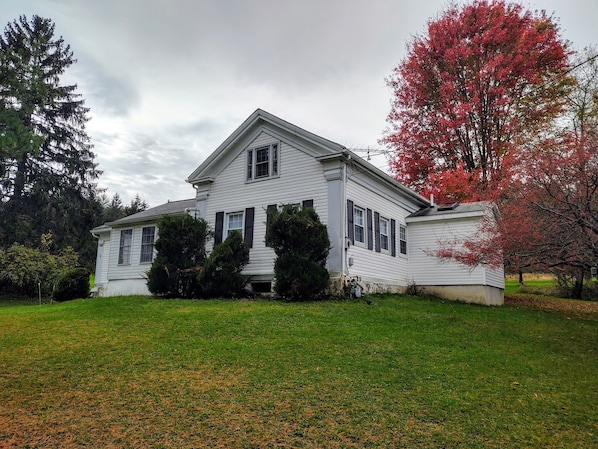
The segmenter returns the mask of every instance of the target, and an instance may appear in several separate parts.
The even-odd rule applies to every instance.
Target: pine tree
[[[326,265],[330,244],[326,226],[320,220],[318,215],[313,208],[299,208],[293,205],[285,205],[282,210],[269,212],[265,241],[267,246],[273,248],[277,257],[274,265],[275,283],[274,290],[280,297],[290,301],[304,301],[323,297],[329,284],[329,275]]]
[[[88,238],[91,219],[89,203],[95,194],[95,181],[100,173],[96,168],[90,140],[85,129],[89,111],[80,95],[76,93],[77,85],[63,85],[60,81],[66,69],[76,62],[70,48],[61,37],[54,37],[55,26],[51,20],[34,15],[30,22],[23,16],[7,25],[0,39],[0,213],[1,243],[8,244],[17,241],[28,244],[39,240],[39,235],[51,231],[57,244],[64,246],[75,240]]]

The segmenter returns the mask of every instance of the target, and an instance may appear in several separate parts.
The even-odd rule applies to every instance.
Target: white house
[[[504,284],[503,269],[482,266],[475,269],[436,259],[431,253],[444,236],[467,236],[476,231],[482,217],[487,214],[490,206],[484,203],[465,204],[443,210],[342,146],[258,109],[235,130],[186,180],[195,190],[195,199],[168,203],[96,228],[92,232],[98,239],[98,259],[96,271],[97,295],[148,293],[144,277],[151,263],[157,220],[165,214],[190,213],[207,221],[214,234],[214,244],[220,243],[232,230],[241,230],[250,249],[250,260],[244,271],[251,279],[250,286],[256,292],[269,292],[273,279],[274,252],[264,244],[267,210],[286,204],[295,204],[314,207],[322,222],[327,225],[331,246],[327,264],[331,278],[331,287],[336,290],[351,279],[356,279],[366,292],[401,292],[412,283],[438,296],[486,304],[502,304]]]

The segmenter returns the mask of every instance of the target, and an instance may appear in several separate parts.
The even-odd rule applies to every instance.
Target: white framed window
[[[127,229],[125,230],[121,230],[120,235],[119,251],[118,262],[119,265],[129,265],[131,262],[131,250],[133,230],[131,229]]]
[[[150,226],[148,227],[143,227],[142,232],[140,263],[151,263],[153,260],[154,250],[155,230],[155,226]]]
[[[353,214],[354,220],[354,242],[364,244],[365,242],[365,210],[356,206],[355,205]]]
[[[407,229],[404,225],[399,225],[399,246],[400,254],[407,255]]]
[[[240,231],[243,235],[244,219],[244,212],[234,212],[226,214],[226,219],[225,238],[229,236],[233,231]]]
[[[248,149],[246,155],[247,164],[246,167],[246,180],[249,181],[277,177],[279,173],[279,143],[274,143],[269,145]]]
[[[389,220],[380,216],[379,222],[380,232],[380,247],[381,251],[388,252],[389,250]]]

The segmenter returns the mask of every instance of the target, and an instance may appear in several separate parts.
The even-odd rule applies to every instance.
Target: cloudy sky
[[[72,66],[63,81],[76,84],[91,111],[88,128],[102,175],[99,183],[111,197],[117,191],[127,204],[137,193],[152,206],[173,200],[193,197],[193,189],[183,180],[258,107],[349,148],[377,148],[389,110],[391,93],[384,80],[404,57],[406,45],[413,36],[424,32],[427,21],[437,16],[449,3],[445,0],[153,0],[1,0],[0,21],[3,25],[23,14],[29,18],[35,14],[54,20],[57,34],[70,44],[78,63]],[[598,43],[598,0],[535,0],[520,2],[529,9],[544,9],[559,19],[562,37],[570,41],[576,49]],[[384,156],[374,157],[374,165],[386,169]]]

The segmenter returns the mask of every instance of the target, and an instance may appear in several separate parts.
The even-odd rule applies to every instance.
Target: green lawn
[[[555,280],[551,279],[533,279],[531,280],[525,280],[523,288],[523,292],[526,293],[550,295],[554,293]],[[508,279],[505,282],[505,294],[507,295],[520,293],[521,291],[518,280]]]
[[[371,305],[355,301],[289,304],[269,301],[206,301],[162,300],[140,297],[88,299],[50,305],[13,305],[0,308],[0,448],[188,448],[207,447],[232,448],[366,448],[598,448],[598,313],[571,315],[519,307],[487,307],[402,296],[373,296]]]

